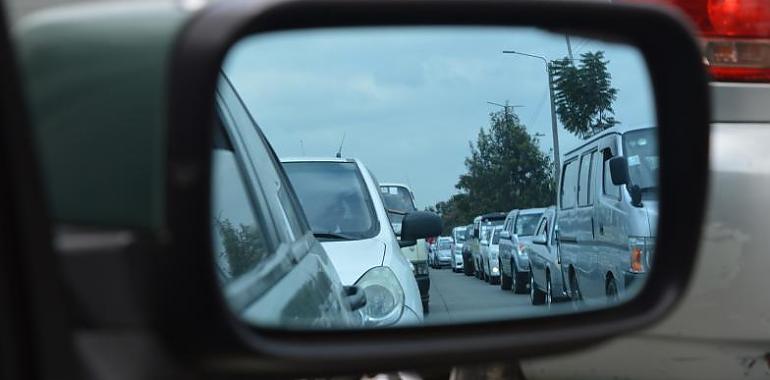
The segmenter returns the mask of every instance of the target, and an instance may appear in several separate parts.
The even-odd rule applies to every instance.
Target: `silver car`
[[[568,298],[564,288],[561,261],[559,253],[559,247],[555,239],[557,226],[555,207],[549,207],[542,215],[531,239],[523,245],[530,263],[530,274],[529,278],[530,288],[530,300],[533,305],[545,304],[549,305],[555,301],[561,301]]]
[[[368,322],[374,325],[410,325],[422,323],[423,311],[419,289],[409,262],[401,253],[399,242],[392,228],[377,185],[367,168],[359,160],[336,158],[289,158],[282,160],[283,166],[296,193],[314,234],[321,242],[344,284],[360,284],[370,299],[387,298],[394,300],[387,307],[372,313],[377,317]]]
[[[499,225],[487,230],[486,236],[481,243],[481,254],[483,275],[483,279],[490,284],[498,284],[500,280],[499,259],[499,250],[500,234],[502,230],[502,226]]]
[[[463,261],[462,252],[465,242],[467,238],[467,233],[468,229],[467,226],[462,226],[453,228],[452,233],[453,240],[452,249],[452,258],[451,263],[453,272],[461,272],[463,269]]]
[[[507,216],[501,233],[500,248],[500,265],[501,279],[500,284],[502,290],[512,290],[516,293],[525,293],[529,283],[529,262],[527,254],[523,248],[525,244],[531,241],[538,223],[545,209],[541,208],[533,208],[521,210],[512,210]]]

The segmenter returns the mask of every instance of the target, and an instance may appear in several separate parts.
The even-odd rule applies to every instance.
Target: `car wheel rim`
[[[546,291],[545,298],[545,302],[548,307],[550,307],[552,302],[551,289],[551,283],[550,279],[548,279],[546,285]]]

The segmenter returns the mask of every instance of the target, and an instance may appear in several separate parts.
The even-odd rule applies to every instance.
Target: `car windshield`
[[[400,186],[394,186],[382,185],[380,188],[386,203],[387,208],[405,212],[417,211],[410,192],[407,188]]]
[[[378,227],[375,217],[374,209],[362,178],[355,163],[351,162],[289,162],[283,164],[286,172],[296,192],[314,233],[321,239],[359,239],[368,238],[376,235]]]
[[[451,242],[448,240],[440,240],[438,243],[438,249],[441,250],[447,250],[451,249]]]
[[[651,128],[626,132],[623,137],[624,154],[627,160],[631,185],[637,185],[642,191],[657,190],[658,182],[659,154],[657,144],[656,130]]]
[[[531,214],[519,215],[516,220],[514,231],[518,236],[530,236],[534,234],[537,227],[539,221],[543,213],[538,213],[536,214]]]
[[[464,229],[462,230],[458,230],[456,234],[455,239],[458,243],[460,242],[464,242],[466,239],[466,231],[468,231]]]

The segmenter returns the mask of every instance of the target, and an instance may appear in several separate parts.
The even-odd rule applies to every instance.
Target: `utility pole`
[[[506,54],[514,54],[527,57],[540,59],[544,62],[548,79],[548,87],[550,99],[552,132],[553,138],[554,162],[555,165],[554,170],[555,189],[558,189],[560,178],[561,167],[560,160],[559,140],[555,107],[554,88],[551,62],[547,58],[543,56],[508,50],[502,52]]]
[[[568,51],[568,55],[570,60],[570,62],[574,64],[574,59],[571,44],[570,38],[568,34],[565,34],[566,43]]]
[[[486,103],[500,107],[504,109],[506,120],[508,119],[508,115],[513,113],[512,110],[509,114],[509,109],[515,108],[518,107],[526,107],[523,105],[509,105],[508,106],[507,101],[505,105],[499,103],[487,101]]]

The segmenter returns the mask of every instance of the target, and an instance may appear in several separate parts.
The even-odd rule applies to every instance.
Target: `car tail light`
[[[770,82],[770,0],[615,0],[619,2],[655,4],[673,7],[684,13],[689,17],[700,32],[705,62],[714,80],[721,81],[737,81]]]

